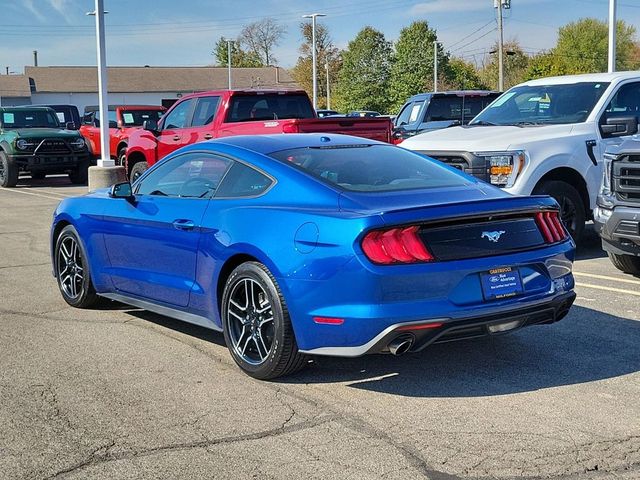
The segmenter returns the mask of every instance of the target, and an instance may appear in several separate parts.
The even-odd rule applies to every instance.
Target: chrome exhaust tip
[[[413,344],[413,337],[406,335],[397,337],[388,344],[388,348],[391,354],[397,356],[401,355],[405,353],[410,349]]]

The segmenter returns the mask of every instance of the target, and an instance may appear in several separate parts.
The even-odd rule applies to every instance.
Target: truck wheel
[[[580,195],[576,189],[571,185],[563,181],[552,180],[543,182],[536,187],[533,192],[535,194],[548,195],[554,198],[560,206],[560,215],[563,223],[576,243],[580,238],[585,227],[586,217],[585,208]]]
[[[136,181],[148,168],[148,166],[147,162],[143,161],[139,161],[132,166],[130,173],[130,178],[132,182]]]
[[[121,166],[125,166],[126,164],[126,148],[122,148],[118,153],[116,163],[116,165]]]
[[[629,255],[623,255],[615,254],[608,252],[608,255],[613,265],[618,269],[625,273],[636,275],[640,275],[640,257]]]
[[[18,167],[13,160],[8,157],[5,152],[0,151],[0,187],[16,187],[18,180],[18,173],[19,175]]]
[[[90,163],[89,159],[85,161],[81,162],[77,168],[69,173],[69,178],[72,183],[76,185],[80,185],[88,183],[88,170]]]

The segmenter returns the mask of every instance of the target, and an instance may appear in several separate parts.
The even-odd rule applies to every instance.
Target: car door
[[[193,109],[196,103],[197,98],[189,98],[178,103],[167,113],[162,122],[161,129],[157,137],[157,159],[159,160],[176,150],[184,144],[183,139],[184,129],[190,125]]]
[[[212,139],[215,135],[213,125],[220,101],[220,96],[203,96],[197,98],[190,125],[182,130],[182,138],[181,143],[184,145],[191,144]]]
[[[160,164],[136,185],[135,200],[113,199],[104,212],[105,227],[104,238],[110,264],[109,273],[114,286],[119,292],[159,303],[182,307],[187,306],[190,292],[195,280],[197,251],[202,229],[202,220],[209,204],[209,199],[232,162],[227,159],[200,152],[190,152],[172,158]]]

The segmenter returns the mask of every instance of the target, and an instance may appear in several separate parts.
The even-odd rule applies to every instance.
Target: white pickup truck
[[[456,127],[420,134],[403,141],[400,146],[438,159],[517,195],[548,194],[555,198],[561,206],[562,219],[574,238],[579,238],[594,209],[602,178],[602,155],[609,143],[637,133],[640,110],[640,71],[567,76],[538,79],[515,86],[500,96],[470,122],[468,126]]]

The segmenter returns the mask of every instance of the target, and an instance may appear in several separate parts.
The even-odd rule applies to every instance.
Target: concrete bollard
[[[88,170],[88,189],[90,192],[97,189],[109,187],[117,183],[125,182],[128,180],[124,166],[101,167],[95,166],[91,166]]]

